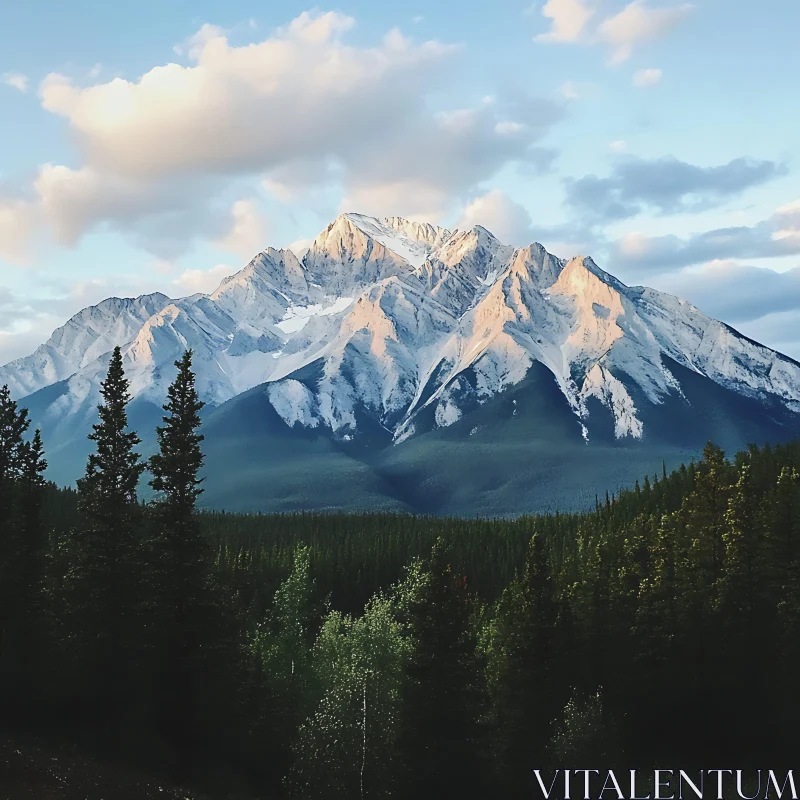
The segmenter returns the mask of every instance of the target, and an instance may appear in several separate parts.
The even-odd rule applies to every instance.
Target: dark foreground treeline
[[[800,618],[800,444],[743,451],[731,463],[711,444],[699,464],[650,478],[616,498],[601,498],[592,513],[501,521],[418,518],[395,515],[234,515],[196,511],[202,440],[189,353],[181,360],[158,435],[160,450],[146,465],[136,456],[137,436],[126,429],[127,385],[118,352],[112,360],[94,433],[95,450],[76,492],[59,490],[43,482],[44,456],[39,437],[28,437],[26,415],[0,390],[0,712],[7,733],[78,742],[85,752],[191,782],[218,796],[330,798],[523,797],[534,793],[532,767],[790,767],[798,746]],[[143,505],[136,495],[141,479],[149,480],[156,500]]]

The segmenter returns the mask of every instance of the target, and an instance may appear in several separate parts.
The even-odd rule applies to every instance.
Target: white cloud
[[[211,293],[217,288],[222,279],[237,272],[239,268],[227,265],[219,264],[207,270],[191,269],[184,270],[179,277],[171,283],[176,295],[189,295],[197,293]]]
[[[775,213],[775,218],[777,221],[777,229],[771,235],[771,240],[776,241],[782,240],[789,243],[793,242],[800,245],[800,200],[796,200],[777,209]]]
[[[119,79],[82,89],[60,75],[49,74],[40,89],[44,108],[67,119],[92,161],[121,174],[155,177],[193,172],[245,172],[271,168],[296,158],[323,157],[331,145],[342,147],[348,136],[362,129],[373,135],[390,127],[421,102],[415,78],[424,78],[456,49],[433,41],[416,46],[395,31],[388,34],[377,48],[354,48],[341,43],[341,35],[354,25],[352,18],[332,12],[315,16],[305,12],[262,43],[233,48],[217,27],[206,25],[192,38],[189,55],[195,66],[171,64],[153,68],[136,82]]]
[[[627,151],[628,147],[628,142],[624,140],[616,140],[609,143],[609,148],[612,152],[617,153],[623,153]]]
[[[703,167],[684,162],[673,157],[646,159],[630,156],[615,160],[611,174],[604,178],[591,175],[565,181],[567,204],[580,211],[584,218],[607,221],[629,218],[639,215],[646,209],[655,209],[664,214],[694,212],[721,205],[751,188],[786,175],[788,170],[785,164],[741,158],[717,166]]]
[[[509,162],[541,165],[544,155],[536,143],[563,114],[558,104],[505,94],[474,108],[435,114],[426,96],[448,73],[459,46],[432,41],[415,43],[394,29],[372,46],[351,46],[343,40],[355,21],[344,14],[305,12],[260,42],[233,47],[222,30],[208,24],[180,48],[190,63],[155,66],[135,82],[119,78],[83,87],[58,74],[49,74],[40,87],[41,104],[47,110],[66,119],[84,158],[82,165],[42,165],[31,189],[33,218],[47,226],[56,242],[72,245],[89,230],[111,226],[160,258],[175,259],[197,239],[223,241],[236,253],[263,246],[257,220],[240,205],[241,217],[230,232],[230,208],[222,203],[232,181],[258,180],[277,197],[289,203],[310,192],[332,187],[348,209],[438,220]],[[4,222],[4,251],[20,250],[15,225]]]
[[[695,304],[706,313],[735,326],[746,335],[759,341],[768,342],[771,346],[796,358],[800,357],[800,266],[782,273],[768,268],[745,265],[728,259],[715,260],[658,277],[657,282],[658,288],[675,294]]]
[[[28,77],[19,73],[4,73],[0,79],[2,83],[23,93],[27,93],[29,81]]]
[[[104,225],[128,234],[134,243],[163,258],[173,258],[184,252],[193,239],[201,237],[213,240],[224,236],[231,223],[229,211],[208,202],[216,187],[211,181],[193,177],[167,178],[147,181],[90,166],[74,169],[60,165],[46,164],[41,167],[32,185],[37,199],[35,210],[37,221],[46,224],[54,240],[61,245],[74,246],[87,231]]]
[[[536,42],[564,44],[603,44],[611,48],[611,64],[618,64],[628,59],[637,47],[665,35],[686,18],[693,8],[690,3],[661,7],[650,7],[646,0],[632,0],[620,12],[598,20],[598,0],[548,0],[541,13],[552,22],[550,31],[533,37]]]
[[[472,200],[465,208],[456,226],[460,230],[468,230],[476,225],[480,225],[490,231],[503,243],[518,246],[530,244],[532,235],[530,213],[520,204],[515,202],[502,191],[493,190]]]
[[[313,239],[301,239],[293,241],[285,248],[291,250],[300,259],[310,248],[313,243]]]
[[[30,203],[22,200],[0,196],[0,259],[4,259],[14,263],[26,263],[30,255],[30,246],[36,220],[36,208]]]
[[[649,8],[645,0],[634,0],[619,13],[603,21],[598,28],[598,37],[613,48],[611,59],[612,63],[620,63],[628,59],[636,47],[665,35],[686,18],[692,9],[692,5],[687,3],[669,7]]]
[[[731,259],[764,259],[800,255],[800,200],[777,209],[770,217],[750,226],[736,226],[698,232],[682,238],[673,235],[652,237],[640,232],[631,232],[610,244],[610,264],[618,269],[659,274],[707,262]]]
[[[534,37],[535,41],[551,43],[572,43],[581,41],[588,23],[594,15],[594,11],[584,0],[547,0],[542,9],[542,15],[551,20],[551,29],[547,32]]]
[[[663,76],[662,70],[657,68],[650,68],[646,69],[642,69],[635,72],[633,78],[633,84],[638,88],[648,88],[654,86],[660,82]]]
[[[266,223],[253,200],[249,199],[237,200],[231,209],[232,225],[226,236],[214,243],[218,246],[248,260],[266,247],[267,231]]]

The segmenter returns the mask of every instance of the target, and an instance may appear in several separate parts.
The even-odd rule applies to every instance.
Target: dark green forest
[[[534,796],[533,768],[789,766],[798,748],[800,613],[800,443],[750,448],[729,458],[710,442],[700,462],[648,477],[620,495],[599,497],[592,512],[501,520],[366,515],[242,515],[197,510],[203,467],[201,417],[189,352],[181,358],[157,434],[159,452],[146,462],[138,454],[139,437],[127,425],[128,386],[117,349],[105,380],[85,473],[73,491],[46,482],[46,445],[4,387],[0,398],[0,736],[75,751],[185,785],[209,798],[469,798]],[[139,491],[148,484],[154,498],[143,503]]]

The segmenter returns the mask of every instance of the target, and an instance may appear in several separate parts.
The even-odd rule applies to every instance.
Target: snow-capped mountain
[[[130,342],[148,319],[170,302],[168,297],[158,292],[133,299],[110,298],[95,306],[83,309],[62,326],[54,331],[50,338],[28,357],[18,359],[0,368],[0,385],[7,384],[15,397],[23,397],[47,386],[70,377],[110,351],[117,344]]]
[[[644,441],[657,435],[666,407],[690,414],[697,410],[688,387],[698,379],[762,410],[772,426],[788,435],[800,432],[800,364],[745,337],[686,302],[651,289],[625,286],[585,256],[562,261],[537,244],[518,249],[504,245],[482,227],[456,232],[395,217],[381,220],[357,214],[342,214],[318,236],[300,261],[290,250],[267,249],[210,294],[172,300],[158,293],[133,300],[112,299],[80,312],[31,355],[0,368],[0,384],[7,382],[16,397],[28,396],[33,414],[59,438],[67,428],[74,434],[91,415],[112,346],[121,344],[134,401],[159,406],[173,374],[173,362],[188,346],[194,350],[199,391],[211,408],[233,404],[249,390],[256,391],[286,431],[379,449],[402,448],[403,443],[453,426],[515,390],[513,417],[526,401],[519,393],[535,376],[545,376],[556,390],[582,444],[602,440],[610,426],[616,443]],[[464,427],[467,440],[482,426]]]

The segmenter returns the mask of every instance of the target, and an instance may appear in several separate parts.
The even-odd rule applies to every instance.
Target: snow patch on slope
[[[277,383],[269,384],[267,388],[268,399],[279,415],[290,428],[297,424],[305,427],[316,428],[321,423],[316,410],[316,402],[313,394],[305,385],[295,380],[289,379]]]
[[[637,417],[637,410],[625,386],[606,369],[599,364],[595,364],[587,374],[579,396],[583,409],[584,418],[589,417],[585,405],[586,401],[591,397],[597,398],[602,404],[610,409],[614,417],[616,438],[627,436],[640,439],[643,433],[643,425]]]
[[[303,329],[313,316],[328,316],[337,314],[347,309],[353,302],[353,297],[341,297],[333,300],[330,304],[318,303],[310,305],[291,305],[287,308],[281,321],[276,324],[277,328],[288,334],[295,333]]]

